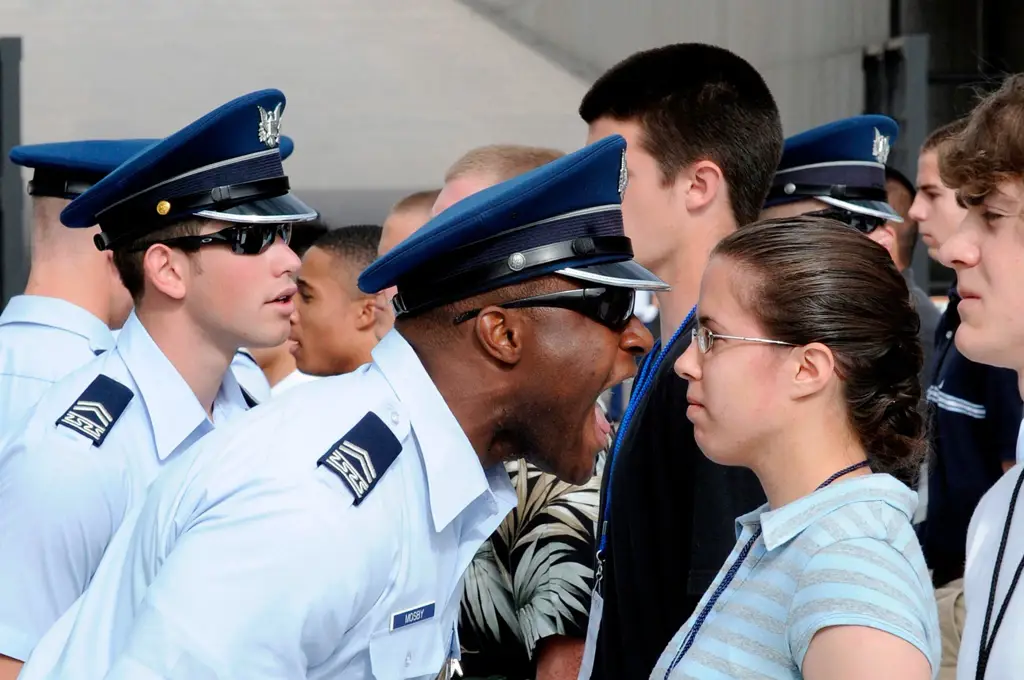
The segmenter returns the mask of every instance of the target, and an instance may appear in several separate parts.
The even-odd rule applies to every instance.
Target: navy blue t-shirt
[[[964,575],[966,537],[970,519],[980,499],[1003,473],[1003,462],[1015,462],[1017,434],[1022,420],[1022,405],[1016,372],[973,362],[964,356],[955,348],[954,337],[961,320],[956,308],[959,298],[953,285],[949,305],[936,330],[935,371],[927,395],[930,408],[931,439],[933,452],[929,467],[927,516],[919,531],[922,547],[936,588]]]

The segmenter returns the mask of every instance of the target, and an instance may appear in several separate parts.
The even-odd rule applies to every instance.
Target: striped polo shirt
[[[737,544],[692,616],[670,642],[649,678],[653,680],[692,678],[711,680],[742,678],[783,679],[800,678],[803,660],[815,632],[834,625],[856,625],[880,629],[906,640],[927,655],[935,678],[940,662],[940,641],[936,603],[929,575],[911,520],[918,500],[915,493],[887,474],[871,474],[840,481],[771,512],[767,505],[737,519]],[[758,527],[763,530],[731,584],[720,597],[684,657],[668,672],[695,620]]]

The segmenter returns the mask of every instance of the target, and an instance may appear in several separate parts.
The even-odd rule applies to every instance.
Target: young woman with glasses
[[[903,482],[917,469],[925,447],[918,378],[922,355],[917,333],[919,324],[905,282],[882,247],[845,225],[821,217],[771,220],[739,230],[718,244],[703,277],[692,344],[675,364],[676,373],[688,381],[687,412],[702,451],[716,463],[751,468],[762,484],[769,503],[737,520],[737,544],[695,612],[666,648],[650,677],[656,679],[731,677],[927,680],[939,670],[940,640],[931,582],[911,521],[918,497]]]

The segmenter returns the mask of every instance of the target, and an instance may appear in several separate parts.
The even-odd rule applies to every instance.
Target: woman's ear
[[[835,371],[835,360],[832,351],[825,345],[821,343],[812,343],[793,349],[795,360],[792,378],[793,397],[806,397],[826,389]]]

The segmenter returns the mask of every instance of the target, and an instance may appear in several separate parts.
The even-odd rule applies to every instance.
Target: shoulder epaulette
[[[93,446],[100,447],[113,425],[122,414],[133,397],[132,389],[103,374],[97,376],[75,402],[57,421],[55,425],[69,428],[93,440]]]
[[[341,479],[351,491],[355,498],[354,505],[359,505],[372,490],[380,478],[401,452],[402,444],[395,435],[376,414],[371,412],[365,415],[343,438],[338,441],[318,460],[317,465],[324,465]]]

